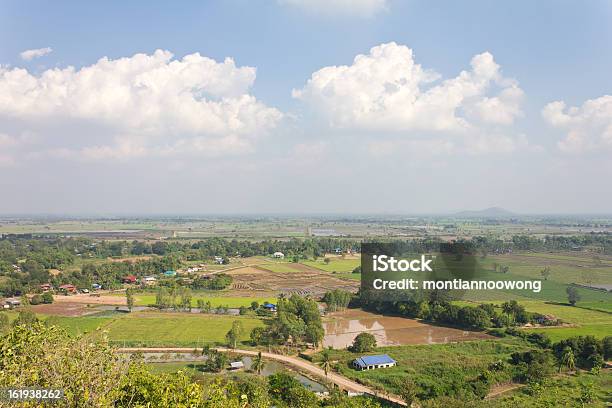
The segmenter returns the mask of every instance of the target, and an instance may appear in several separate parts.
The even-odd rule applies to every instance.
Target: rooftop
[[[371,365],[390,364],[397,362],[386,354],[381,354],[383,355],[365,356],[360,357],[355,360],[358,365],[362,367],[373,366]]]

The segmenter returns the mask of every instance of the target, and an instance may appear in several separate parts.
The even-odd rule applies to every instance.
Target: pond
[[[323,346],[338,349],[349,347],[357,335],[363,332],[371,333],[376,338],[378,346],[386,346],[416,344],[431,344],[484,339],[488,339],[492,337],[484,333],[431,325],[412,319],[394,316],[385,316],[364,311],[352,309],[328,315],[328,320],[324,322],[325,336],[323,342]]]
[[[178,354],[174,353],[163,354],[161,353],[145,353],[145,361],[159,371],[172,372],[181,369],[187,368],[196,372],[200,371],[200,367],[206,359],[206,357],[185,353]],[[297,372],[287,370],[282,364],[275,361],[265,360],[265,365],[261,373],[261,375],[266,377],[279,372],[286,372],[290,374],[295,378],[307,389],[314,392],[327,392],[328,390],[325,386]],[[236,371],[245,371],[251,368],[253,361],[252,357],[245,356],[240,359],[244,364],[244,368]],[[162,359],[163,362],[157,361]]]

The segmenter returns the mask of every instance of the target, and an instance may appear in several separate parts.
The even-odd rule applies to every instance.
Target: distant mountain
[[[453,214],[458,217],[485,217],[498,218],[515,216],[516,214],[512,212],[502,208],[498,207],[493,207],[481,210],[464,211]]]

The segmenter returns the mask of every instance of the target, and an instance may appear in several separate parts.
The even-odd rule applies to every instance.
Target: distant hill
[[[464,211],[453,214],[458,217],[490,217],[494,218],[509,217],[517,215],[516,214],[508,210],[498,207],[493,207],[481,210]]]

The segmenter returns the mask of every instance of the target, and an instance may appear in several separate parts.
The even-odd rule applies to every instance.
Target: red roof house
[[[132,275],[128,275],[124,277],[123,277],[122,281],[123,283],[132,284],[136,283],[137,279],[136,276]]]

